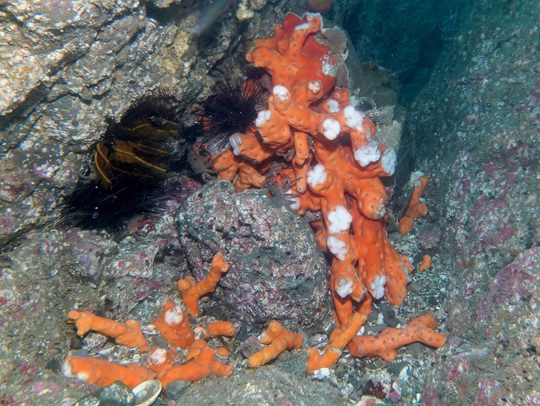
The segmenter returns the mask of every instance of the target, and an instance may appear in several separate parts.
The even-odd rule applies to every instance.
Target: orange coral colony
[[[274,35],[270,38],[257,40],[255,49],[245,57],[256,67],[264,68],[271,76],[273,88],[267,102],[267,109],[259,112],[254,129],[232,135],[229,140],[231,148],[214,157],[219,178],[230,180],[240,191],[252,187],[259,188],[268,177],[285,188],[294,209],[302,215],[309,211],[321,211],[322,221],[311,222],[322,249],[333,254],[330,285],[335,307],[336,326],[342,330],[339,342],[331,342],[321,355],[311,350],[310,370],[331,365],[355,334],[363,321],[356,313],[366,316],[370,313],[372,300],[386,298],[392,305],[399,305],[405,300],[409,274],[412,270],[411,259],[396,252],[386,234],[386,204],[388,195],[380,178],[393,176],[396,162],[395,152],[375,139],[376,126],[352,106],[346,89],[336,87],[337,64],[328,47],[322,44],[316,36],[324,37],[321,15],[306,13],[302,18],[289,13],[281,25],[276,25]],[[410,202],[407,219],[425,215],[427,208],[419,200],[427,182],[427,178],[421,178]],[[288,164],[281,162],[281,169],[270,171],[271,163],[279,156],[289,157]]]
[[[347,345],[351,354],[358,356],[376,355],[391,361],[396,355],[396,349],[417,340],[437,348],[444,344],[445,337],[434,331],[436,321],[431,313],[416,318],[403,329],[386,328],[378,337],[356,335],[371,311],[372,300],[386,298],[392,305],[400,305],[405,299],[409,273],[412,269],[410,258],[396,252],[386,234],[386,204],[388,195],[380,178],[393,176],[396,162],[395,152],[375,139],[376,126],[350,104],[348,90],[336,87],[337,65],[328,48],[315,39],[323,30],[321,15],[307,13],[302,18],[289,13],[281,25],[276,25],[274,37],[258,40],[254,50],[247,55],[247,60],[257,67],[264,68],[271,76],[273,88],[267,102],[267,109],[259,112],[254,127],[243,133],[234,133],[229,140],[231,148],[212,158],[213,168],[221,179],[228,179],[240,190],[261,186],[269,178],[275,179],[289,193],[293,208],[303,215],[308,211],[321,211],[321,220],[312,223],[317,239],[323,250],[332,254],[330,286],[335,308],[336,328],[324,350],[309,349],[308,370],[312,371],[330,366],[336,362]],[[164,386],[176,379],[196,381],[211,374],[229,376],[233,368],[217,361],[215,351],[203,340],[216,335],[233,336],[237,330],[229,322],[210,324],[205,328],[192,329],[187,315],[181,307],[170,300],[154,324],[169,344],[188,350],[187,364],[175,365],[173,361],[176,350],[150,349],[148,359],[150,371],[145,369],[127,373],[125,366],[117,371],[117,376],[125,376],[131,387],[143,374],[155,374]],[[116,343],[148,351],[148,343],[143,337],[137,321],[129,321],[123,324],[82,312],[71,311],[68,321],[76,323],[80,336],[91,329],[115,337]],[[272,321],[259,339],[267,346],[249,358],[248,366],[254,368],[269,362],[288,349],[299,349],[302,344],[302,335],[289,331],[276,321]],[[198,283],[188,277],[177,283],[188,312],[195,317],[199,312],[198,298],[214,290],[228,265],[219,253],[214,257],[208,277]],[[68,357],[65,366],[73,374],[101,385],[110,380],[109,367],[96,360]],[[411,218],[425,212],[419,198],[427,182],[426,178],[413,193],[407,214]],[[270,171],[277,156],[290,158],[281,169]]]
[[[275,26],[275,34],[272,38],[257,40],[255,49],[246,56],[255,66],[265,68],[272,78],[273,89],[268,101],[268,109],[260,112],[256,121],[257,131],[230,136],[231,150],[225,152],[217,159],[214,169],[220,170],[219,177],[231,180],[240,191],[250,186],[259,188],[264,178],[276,174],[268,172],[268,162],[288,152],[293,156],[289,168],[283,168],[276,178],[283,185],[292,180],[296,180],[290,191],[291,196],[297,196],[293,206],[301,215],[310,210],[322,211],[323,221],[313,224],[322,247],[333,254],[331,285],[338,326],[347,327],[359,305],[368,296],[380,300],[384,295],[391,304],[398,305],[405,299],[408,274],[412,269],[409,258],[398,254],[391,246],[385,231],[387,193],[380,178],[394,175],[395,152],[375,139],[375,125],[349,104],[349,91],[335,87],[337,66],[327,47],[316,41],[316,35],[322,31],[321,15],[307,13],[301,18],[293,14],[288,14],[281,26]]]
[[[210,323],[205,327],[192,328],[188,317],[181,306],[170,300],[165,305],[161,316],[153,321],[154,326],[171,346],[168,350],[156,347],[150,348],[150,344],[144,337],[138,321],[130,320],[123,323],[97,316],[91,313],[73,310],[68,313],[68,322],[76,324],[78,335],[82,336],[91,331],[98,332],[114,339],[117,344],[149,353],[147,360],[148,368],[135,364],[118,364],[104,360],[90,357],[68,356],[63,365],[64,375],[73,376],[100,386],[106,386],[118,380],[124,382],[128,387],[133,388],[144,381],[157,378],[165,388],[171,382],[175,380],[197,381],[211,375],[228,376],[232,375],[232,366],[226,365],[216,359],[216,353],[204,340],[219,336],[233,337],[236,333],[236,328],[231,322],[221,321]],[[195,284],[195,294],[188,297],[198,299],[197,295],[209,293],[215,288],[221,274],[227,270],[228,266],[222,254],[218,253],[214,258],[209,276],[205,281]],[[178,348],[187,349],[187,354],[185,358],[188,362],[178,365],[173,362]],[[197,300],[189,302],[195,305],[198,312]],[[220,354],[224,353],[221,348]]]

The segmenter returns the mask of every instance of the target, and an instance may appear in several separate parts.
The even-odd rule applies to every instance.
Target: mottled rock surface
[[[186,405],[223,404],[254,406],[292,405],[299,406],[324,406],[328,405],[339,406],[349,404],[340,394],[337,389],[328,383],[306,382],[299,377],[275,367],[262,367],[262,368],[237,375],[231,379],[214,379],[191,386],[179,400],[178,404]]]
[[[289,207],[286,201],[281,198],[270,198],[266,190],[248,190],[240,193],[227,181],[215,181],[206,185],[186,200],[178,217],[178,225],[181,244],[198,281],[206,276],[203,269],[208,267],[212,257],[218,251],[223,252],[231,267],[219,283],[220,287],[213,296],[224,309],[248,324],[264,325],[268,320],[275,319],[292,328],[299,327],[305,329],[322,329],[330,314],[332,307],[328,288],[329,271],[324,257],[308,224]]]
[[[535,404],[540,396],[540,384],[530,376],[538,374],[537,355],[538,346],[532,342],[536,334],[530,326],[539,324],[537,283],[540,264],[537,250],[540,240],[538,224],[540,219],[540,182],[537,174],[540,169],[540,114],[538,93],[540,88],[538,76],[539,54],[533,50],[539,46],[538,27],[539,3],[535,2],[476,1],[459,11],[459,30],[443,52],[429,83],[409,113],[405,145],[415,145],[415,168],[423,170],[431,180],[426,196],[435,203],[429,207],[441,233],[434,267],[447,274],[449,294],[443,305],[448,315],[446,322],[447,346],[439,352],[442,356],[434,370],[435,376],[422,398],[425,405]]]
[[[101,316],[121,321],[131,318],[141,320],[142,324],[149,324],[160,312],[162,304],[170,297],[179,299],[174,282],[185,268],[184,256],[178,253],[179,248],[178,237],[172,223],[174,216],[164,212],[152,231],[145,237],[129,236],[117,243],[106,234],[73,229],[66,231],[56,230],[28,233],[25,240],[0,256],[0,362],[3,366],[0,382],[0,400],[10,404],[70,405],[94,387],[61,375],[60,367],[70,348],[82,348],[86,355],[90,349],[99,354],[101,350],[110,351],[105,338],[94,333],[81,340],[75,337],[73,327],[66,322],[67,313],[74,308],[95,313]],[[172,213],[179,205],[171,202],[169,206]],[[127,355],[125,349],[121,349],[120,354]]]

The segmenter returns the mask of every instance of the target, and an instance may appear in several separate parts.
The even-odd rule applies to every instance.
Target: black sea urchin
[[[268,96],[268,92],[260,78],[261,72],[253,70],[245,81],[239,75],[229,72],[220,74],[214,85],[214,92],[203,105],[203,115],[202,124],[203,130],[202,143],[207,146],[214,152],[220,152],[228,146],[229,137],[235,133],[244,133],[253,128],[259,111],[263,109]]]

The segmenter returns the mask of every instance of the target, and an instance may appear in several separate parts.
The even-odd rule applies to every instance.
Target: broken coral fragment
[[[412,228],[414,221],[412,220],[424,217],[428,212],[427,206],[421,201],[421,197],[428,183],[428,178],[420,172],[414,172],[411,176],[410,182],[414,184],[414,188],[411,194],[404,216],[400,219],[399,224],[400,224],[399,231],[400,234],[405,234]]]
[[[280,323],[275,320],[272,320],[267,328],[260,336],[260,343],[267,345],[263,349],[250,356],[248,360],[248,367],[255,368],[265,364],[278,357],[280,354],[289,349],[298,349],[302,346],[303,338],[301,334],[292,332],[283,327]]]
[[[114,338],[116,343],[131,348],[138,348],[144,351],[148,348],[148,342],[144,337],[140,327],[140,323],[135,320],[128,320],[124,323],[100,317],[88,312],[83,312],[75,310],[71,310],[68,314],[68,322],[75,323],[77,330],[77,334],[82,337],[89,331],[99,332],[109,337]]]
[[[343,351],[347,345],[356,335],[367,319],[366,314],[355,313],[352,318],[348,326],[344,330],[337,329],[333,331],[330,337],[329,342],[322,351],[316,348],[306,350],[309,354],[308,365],[308,372],[313,372],[322,368],[327,368],[333,365],[340,358]]]
[[[222,376],[230,376],[232,373],[232,366],[226,365],[215,359],[215,351],[204,342],[194,342],[194,345],[201,348],[197,348],[195,352],[190,347],[190,351],[195,354],[188,362],[181,365],[175,364],[170,353],[160,348],[153,349],[149,354],[149,368],[156,374],[157,378],[165,388],[173,381],[179,380],[195,382],[211,375]]]
[[[396,350],[401,347],[416,342],[421,342],[434,348],[438,348],[445,344],[445,336],[434,331],[437,323],[434,315],[429,312],[410,321],[404,329],[387,327],[377,336],[356,336],[349,344],[349,351],[352,355],[357,357],[370,356],[378,356],[389,362],[393,360],[397,355]]]
[[[141,383],[155,378],[155,376],[152,372],[138,364],[126,364],[122,365],[96,358],[76,356],[67,356],[61,369],[65,376],[71,376],[99,386],[107,386],[118,380],[122,382],[132,389]]]

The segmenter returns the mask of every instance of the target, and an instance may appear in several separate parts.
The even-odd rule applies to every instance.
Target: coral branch
[[[135,320],[128,320],[124,323],[119,322],[97,316],[89,312],[82,312],[75,310],[68,312],[68,322],[75,323],[77,329],[77,333],[80,337],[84,335],[89,331],[93,331],[101,333],[115,339],[115,343],[131,348],[138,348],[144,351],[148,349],[148,342],[144,337],[140,328],[139,322]]]
[[[422,271],[426,270],[430,268],[432,264],[432,260],[431,256],[426,254],[426,255],[423,256],[423,260],[422,261],[419,265],[418,267],[418,271]]]
[[[428,183],[428,179],[419,172],[416,172],[411,175],[411,180],[415,186],[413,190],[404,215],[399,222],[400,223],[399,234],[405,234],[413,227],[413,219],[417,219],[423,217],[427,214],[428,210],[427,206],[421,202],[421,197]]]
[[[143,382],[155,378],[155,375],[150,371],[137,364],[128,364],[122,365],[95,358],[88,358],[77,356],[68,356],[65,360],[62,368],[64,375],[76,377],[83,380],[99,386],[107,386],[118,380],[122,382],[132,389]]]
[[[303,341],[303,337],[301,334],[292,332],[283,327],[279,322],[272,320],[268,327],[260,336],[260,342],[267,345],[264,349],[252,355],[248,360],[248,366],[254,368],[263,365],[276,358],[283,352],[288,349],[297,349],[301,347]]]
[[[171,381],[179,380],[195,382],[213,374],[219,376],[230,376],[232,373],[232,366],[223,364],[215,359],[215,351],[203,342],[196,342],[198,347],[201,343],[203,348],[197,348],[195,352],[197,355],[188,362],[182,365],[176,365],[174,364],[170,353],[162,349],[155,349],[149,353],[149,366],[151,370],[155,372],[157,377],[165,389]]]
[[[225,261],[222,253],[217,253],[213,258],[210,270],[205,280],[197,282],[191,278],[184,278],[178,282],[178,288],[188,311],[193,317],[197,317],[199,314],[199,310],[198,299],[202,296],[213,291],[216,287],[223,273],[227,272],[229,266]]]
[[[356,336],[349,344],[349,352],[356,357],[371,356],[379,356],[390,363],[397,355],[396,350],[401,347],[416,342],[421,342],[430,346],[438,348],[445,344],[445,336],[432,330],[436,327],[436,321],[433,313],[427,313],[410,321],[406,327],[402,329],[388,327],[383,330],[378,337],[372,336]]]
[[[310,356],[308,360],[308,372],[312,372],[322,368],[326,368],[334,364],[338,360],[347,344],[354,338],[367,319],[366,314],[355,313],[352,318],[348,326],[343,330],[336,329],[332,332],[329,343],[322,352],[318,349],[311,349],[307,350]]]

